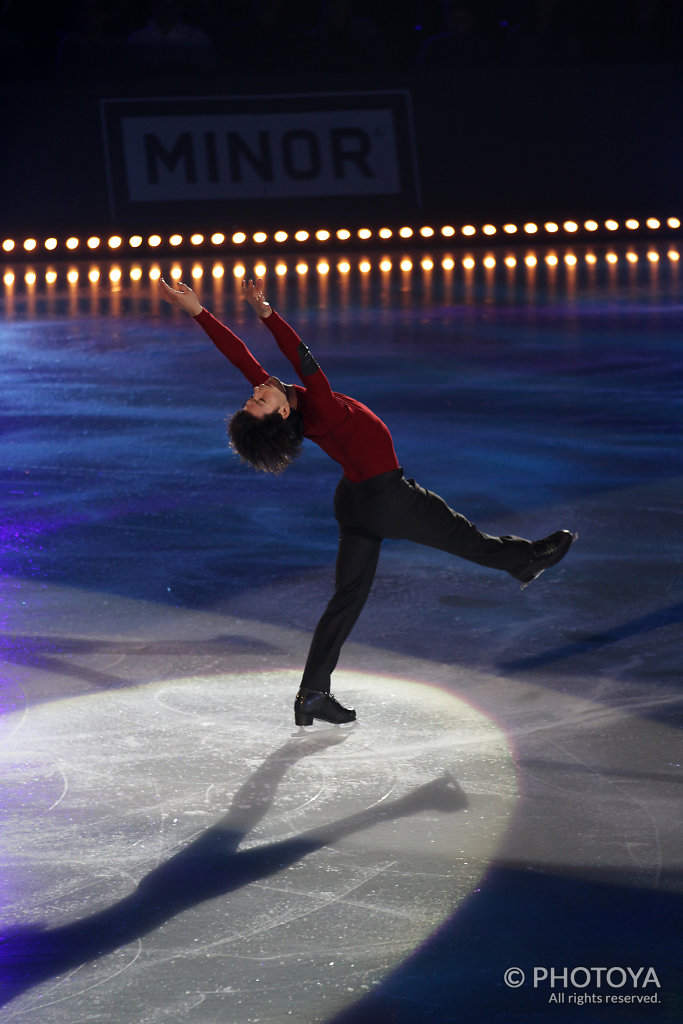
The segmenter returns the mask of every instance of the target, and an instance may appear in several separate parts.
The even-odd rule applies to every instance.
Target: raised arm
[[[292,327],[277,314],[265,299],[263,291],[263,281],[259,278],[255,283],[251,280],[242,282],[242,289],[246,300],[258,314],[272,333],[279,348],[289,361],[311,397],[314,392],[318,399],[324,399],[326,395],[333,396],[328,380],[309,350]]]
[[[268,373],[253,356],[244,343],[227,327],[219,321],[207,310],[202,306],[193,290],[181,282],[176,283],[175,287],[171,287],[162,279],[160,283],[163,297],[171,304],[191,315],[204,330],[224,356],[239,370],[252,385],[263,384],[268,378]]]

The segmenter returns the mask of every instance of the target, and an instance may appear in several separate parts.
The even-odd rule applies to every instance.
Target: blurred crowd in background
[[[209,0],[52,0],[0,0],[0,77],[5,81],[67,81],[102,82],[177,77],[319,74],[539,66],[621,62],[678,60],[683,23],[682,0],[483,0],[467,3],[456,0]]]

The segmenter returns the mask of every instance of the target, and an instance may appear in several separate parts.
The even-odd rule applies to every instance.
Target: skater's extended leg
[[[532,541],[512,535],[494,536],[484,533],[463,516],[450,508],[440,496],[423,488],[412,479],[407,479],[399,473],[377,499],[367,505],[364,525],[386,537],[400,538],[437,548],[484,566],[508,572],[525,585],[564,556],[576,537],[568,531],[559,531],[540,541]]]

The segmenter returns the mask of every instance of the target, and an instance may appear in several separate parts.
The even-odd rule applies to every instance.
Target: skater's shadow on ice
[[[380,822],[398,819],[430,809],[451,813],[465,808],[468,802],[463,789],[449,776],[442,776],[401,797],[303,832],[295,837],[240,851],[240,842],[264,816],[273,802],[278,785],[288,770],[296,761],[347,739],[343,731],[331,730],[292,739],[271,753],[235,794],[228,812],[190,844],[147,874],[132,893],[107,908],[68,924],[52,928],[41,925],[10,929],[0,939],[0,1006],[33,986],[97,959],[149,934],[168,920],[198,904],[269,877],[288,868],[315,851]]]

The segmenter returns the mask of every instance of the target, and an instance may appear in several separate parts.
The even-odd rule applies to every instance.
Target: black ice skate
[[[344,724],[356,720],[356,710],[344,708],[332,694],[301,687],[296,697],[294,706],[295,726],[311,726],[315,719],[334,724]]]
[[[525,567],[518,573],[512,573],[513,577],[522,583],[521,589],[525,589],[528,584],[536,579],[547,569],[558,563],[566,554],[573,543],[578,538],[578,534],[565,530],[559,530],[540,540],[533,542],[531,558]]]

